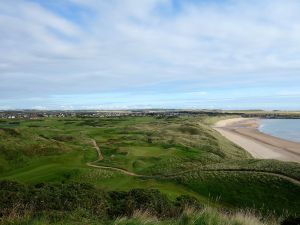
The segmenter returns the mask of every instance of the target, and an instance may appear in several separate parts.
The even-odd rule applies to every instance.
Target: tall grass
[[[125,217],[119,218],[112,223],[115,225],[277,225],[280,223],[275,219],[270,219],[267,221],[256,215],[255,215],[248,211],[241,211],[231,214],[227,214],[223,212],[220,212],[215,209],[211,208],[205,208],[200,211],[191,208],[187,208],[178,219],[173,219],[161,220],[153,216],[148,212],[144,212],[138,211],[130,218]]]

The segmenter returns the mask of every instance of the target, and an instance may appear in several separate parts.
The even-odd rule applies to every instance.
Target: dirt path
[[[195,170],[184,171],[179,173],[162,176],[162,177],[167,178],[175,178],[179,176],[179,175],[183,175],[187,173],[200,171],[207,172],[230,172],[247,173],[262,174],[271,176],[275,176],[289,181],[292,183],[300,186],[300,181],[294,178],[284,175],[273,172],[261,171],[248,170],[234,169],[209,169],[197,170],[193,169]]]
[[[100,161],[104,159],[100,149],[95,140],[96,139],[91,139],[93,145],[97,152],[98,156],[98,160]]]
[[[94,162],[90,163],[87,163],[88,166],[101,169],[106,169],[115,171],[120,172],[129,176],[139,177],[143,177],[152,178],[152,176],[148,176],[137,174],[133,172],[128,171],[120,168],[108,166],[94,165],[95,164],[91,164],[94,163]]]
[[[175,178],[179,176],[184,174],[198,171],[209,172],[230,172],[249,173],[262,174],[271,176],[275,176],[286,180],[292,183],[300,186],[300,181],[294,178],[289,177],[285,175],[280,174],[271,172],[260,171],[246,170],[233,170],[227,169],[203,170],[189,170],[174,174],[162,175],[146,175],[138,174],[120,168],[107,166],[95,165],[91,163],[86,164],[91,167],[102,169],[106,169],[115,171],[120,172],[126,175],[131,176],[143,178],[158,179],[162,179]]]
[[[183,175],[187,173],[199,171],[198,169],[189,170],[180,172],[175,174],[161,175],[149,175],[137,174],[133,172],[128,171],[124,169],[116,167],[108,166],[96,165],[92,163],[95,163],[103,160],[104,158],[99,147],[94,139],[91,139],[92,143],[98,154],[98,160],[86,164],[90,167],[101,169],[106,169],[122,173],[129,176],[144,178],[153,179],[162,179],[175,178],[179,176],[179,175]],[[271,172],[259,171],[248,170],[228,169],[202,169],[204,170],[200,170],[200,171],[207,172],[231,172],[250,173],[263,174],[267,175],[274,176],[284,179],[292,183],[300,186],[300,181],[296,179],[280,174]]]

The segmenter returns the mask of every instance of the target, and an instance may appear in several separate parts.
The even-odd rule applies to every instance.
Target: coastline
[[[233,142],[247,151],[255,158],[266,159],[275,159],[283,161],[287,161],[296,162],[300,163],[300,143],[290,141],[279,138],[263,133],[258,130],[259,124],[259,118],[233,118],[219,121],[212,127],[217,131],[223,136]]]

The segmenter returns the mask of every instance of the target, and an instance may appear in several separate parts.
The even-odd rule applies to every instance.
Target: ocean
[[[288,140],[300,143],[300,119],[262,119],[259,128],[260,131],[266,134]]]

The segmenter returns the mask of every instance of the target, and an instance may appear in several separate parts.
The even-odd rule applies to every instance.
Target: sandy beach
[[[285,161],[291,161],[300,163],[300,143],[293,142],[275,137],[262,133],[258,130],[259,122],[259,118],[233,118],[219,121],[215,124],[214,129],[221,133],[225,137],[246,150],[250,153],[253,157],[263,159],[275,159]]]

